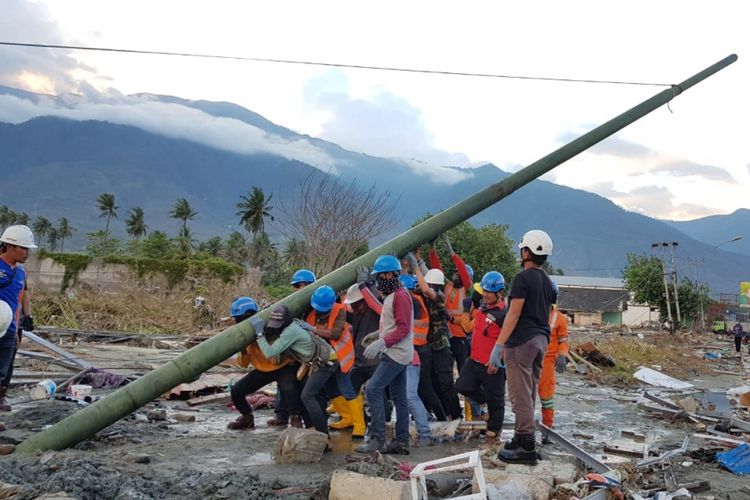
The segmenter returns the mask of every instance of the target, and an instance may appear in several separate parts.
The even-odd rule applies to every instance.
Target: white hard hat
[[[12,321],[13,317],[13,312],[7,302],[0,300],[0,335],[4,335],[8,329]]]
[[[553,244],[551,239],[547,233],[541,230],[532,230],[525,233],[518,245],[518,249],[527,248],[534,254],[540,256],[546,256],[551,255],[553,248]]]
[[[445,285],[445,278],[444,274],[441,270],[437,269],[431,269],[427,271],[424,277],[425,281],[429,284],[440,285]]]
[[[37,247],[34,242],[34,237],[30,227],[23,225],[14,225],[7,228],[0,237],[0,241],[9,244],[30,249],[36,249]]]
[[[347,291],[346,298],[344,302],[346,304],[352,304],[359,301],[364,299],[364,298],[360,290],[359,285],[355,283],[355,284],[351,285]]]

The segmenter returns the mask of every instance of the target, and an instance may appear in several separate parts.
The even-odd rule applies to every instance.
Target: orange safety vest
[[[463,287],[456,289],[452,283],[448,283],[445,288],[445,305],[446,311],[451,317],[458,316],[465,314],[463,303],[466,297],[466,293]],[[461,325],[448,321],[447,323],[452,336],[462,338],[466,337],[466,333]]]
[[[335,351],[340,365],[340,369],[343,373],[347,373],[352,369],[355,359],[355,355],[353,338],[350,331],[351,325],[345,322],[345,326],[340,338],[338,340],[328,339]],[[338,303],[334,303],[333,308],[330,312],[327,327],[328,329],[332,329],[338,314],[346,314],[346,306]],[[307,317],[307,322],[314,326],[317,324],[317,313],[313,309]]]
[[[266,358],[257,343],[253,342],[247,346],[245,350],[240,352],[238,356],[238,362],[241,366],[246,367],[250,364],[257,370],[261,372],[270,372],[275,371],[295,361],[293,358],[289,357],[282,358],[280,362],[276,363],[273,359]]]
[[[420,316],[414,320],[413,327],[413,345],[418,346],[427,345],[427,336],[429,328],[429,314],[422,297],[417,294],[413,293],[411,294],[419,304],[420,308]]]
[[[558,355],[568,355],[568,349],[567,319],[565,315],[559,313],[556,309],[551,312],[549,324],[550,328],[550,338],[545,356],[551,357],[555,357]]]

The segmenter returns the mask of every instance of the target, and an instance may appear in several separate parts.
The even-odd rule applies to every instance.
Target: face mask
[[[378,290],[385,295],[388,295],[396,291],[400,286],[400,281],[396,278],[391,278],[387,279],[377,278],[376,285]]]

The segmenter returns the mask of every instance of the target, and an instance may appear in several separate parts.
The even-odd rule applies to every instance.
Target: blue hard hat
[[[311,306],[317,311],[323,313],[330,311],[332,309],[336,299],[336,293],[333,288],[327,285],[323,285],[316,289],[311,296]]]
[[[401,275],[400,274],[399,279],[406,289],[411,290],[415,289],[416,285],[416,281],[414,277],[410,275]]]
[[[501,273],[494,271],[490,271],[484,275],[480,283],[480,288],[484,291],[496,293],[505,289],[505,280]]]
[[[294,274],[291,280],[290,285],[294,285],[300,283],[305,283],[310,284],[316,282],[316,276],[311,270],[307,269],[298,269]]]
[[[257,304],[252,298],[245,296],[237,298],[233,301],[230,307],[230,315],[233,317],[239,317],[245,314],[250,311],[256,313],[259,309]]]
[[[474,270],[473,269],[470,265],[466,264],[465,265],[466,269],[470,277],[470,281],[473,281],[474,274]]]
[[[390,255],[380,255],[375,261],[372,272],[376,274],[388,272],[399,272],[401,269],[401,264],[399,260],[394,256]]]

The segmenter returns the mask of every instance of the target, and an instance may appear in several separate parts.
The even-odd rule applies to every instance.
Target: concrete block
[[[312,430],[289,427],[282,432],[277,441],[273,454],[274,462],[279,463],[314,463],[320,461],[323,453],[328,443],[328,435]]]
[[[543,460],[535,466],[530,466],[518,464],[506,464],[505,472],[509,474],[525,474],[540,477],[549,478],[553,478],[553,485],[558,485],[564,483],[574,483],[578,478],[579,470],[574,464],[564,461],[557,461]]]
[[[516,473],[509,473],[504,470],[485,469],[484,473],[486,484],[493,484],[500,485],[511,482],[515,482],[520,488],[524,489],[532,500],[546,500],[550,498],[553,490],[553,480],[552,476],[538,476],[530,474]],[[475,477],[472,481],[472,492],[475,493],[479,492]]]
[[[335,470],[332,476],[330,486],[329,500],[411,500],[410,485],[409,481],[396,481],[384,478],[369,476],[345,470]]]

